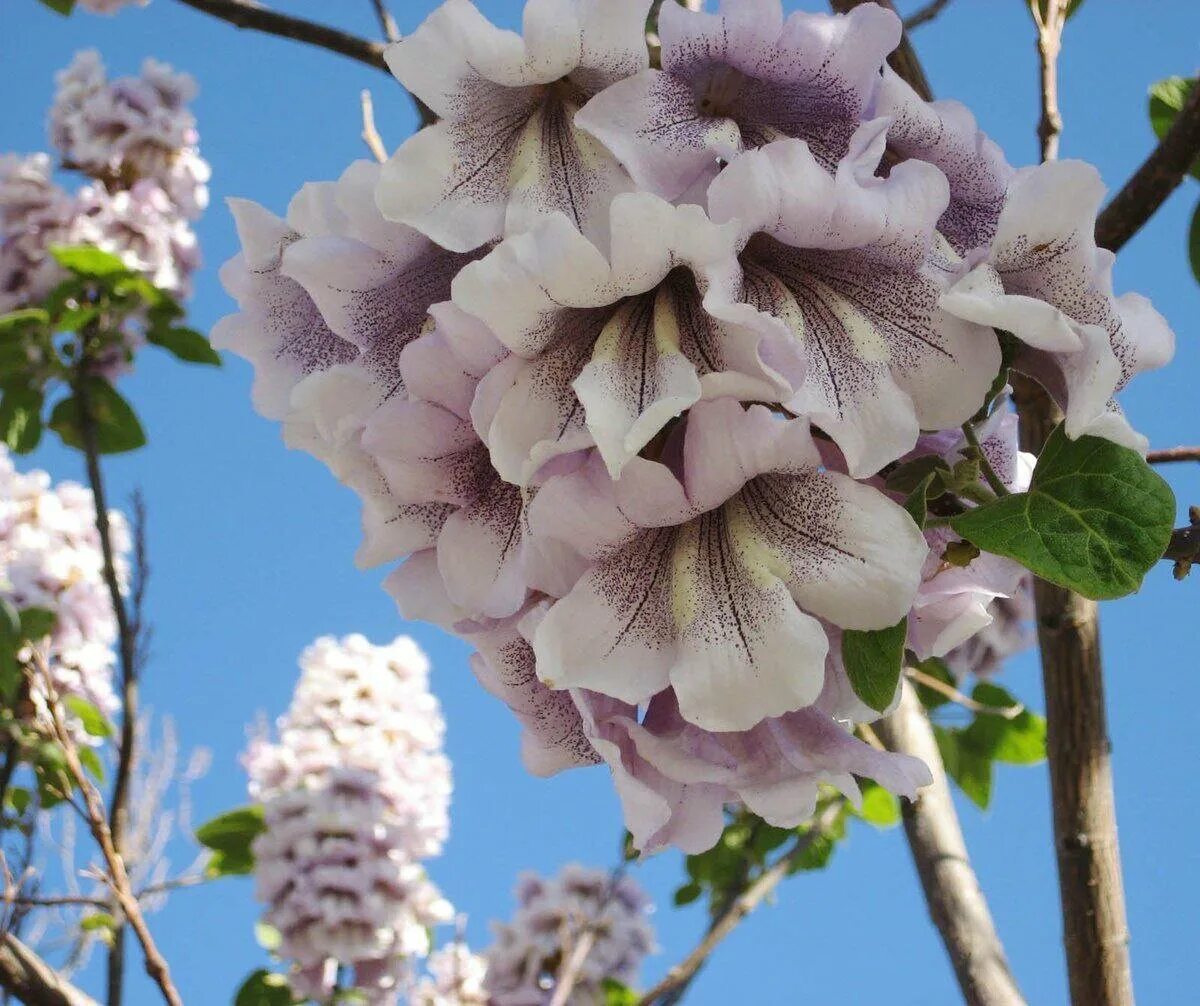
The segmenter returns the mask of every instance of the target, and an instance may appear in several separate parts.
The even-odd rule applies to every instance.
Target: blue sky
[[[355,501],[313,459],[283,449],[278,430],[250,410],[248,366],[231,357],[222,371],[181,367],[148,352],[124,387],[151,433],[148,449],[108,463],[116,501],[140,485],[149,500],[154,652],[143,690],[149,705],[178,719],[184,743],[214,749],[214,768],[194,791],[200,820],[245,801],[244,777],[236,760],[255,714],[282,712],[292,689],[298,652],[318,634],[360,632],[380,642],[407,631],[429,652],[449,727],[448,747],[456,772],[452,841],[430,873],[470,918],[469,937],[478,945],[487,939],[486,920],[508,916],[513,879],[521,869],[552,871],[570,859],[603,865],[613,862],[620,832],[618,807],[602,769],[536,781],[519,766],[515,723],[469,676],[464,646],[429,626],[402,623],[379,585],[383,571],[359,572],[351,564],[359,536]],[[294,43],[236,31],[167,0],[108,19],[80,14],[62,21],[32,0],[5,0],[0,11],[0,64],[5,68],[0,152],[45,149],[43,116],[53,93],[53,74],[82,46],[98,47],[113,73],[134,73],[145,55],[163,59],[197,76],[203,153],[214,164],[213,205],[198,227],[206,261],[190,310],[193,325],[206,330],[231,308],[215,269],[236,250],[234,228],[221,200],[231,195],[253,198],[279,212],[305,180],[335,178],[361,149],[358,92],[372,88],[381,134],[394,147],[414,128],[411,104],[382,73]],[[1193,768],[1200,760],[1195,634],[1199,582],[1174,583],[1166,565],[1152,573],[1142,595],[1104,606],[1104,642],[1135,977],[1142,1002],[1176,1002],[1193,983],[1200,819]],[[901,833],[857,828],[825,873],[794,878],[721,949],[690,998],[698,1006],[728,1002],[925,1006],[957,1002],[952,976],[925,911]],[[1062,63],[1063,156],[1093,160],[1111,186],[1120,185],[1153,144],[1144,109],[1147,86],[1164,75],[1193,73],[1200,62],[1200,7],[1191,0],[1090,0],[1069,26]],[[1030,1001],[1047,1006],[1066,1003],[1045,770],[1002,768],[990,812],[962,808],[969,844],[1016,972]],[[915,38],[936,92],[965,101],[1017,165],[1036,158],[1037,78],[1032,30],[1021,0],[959,0]],[[1176,328],[1180,347],[1173,367],[1139,379],[1124,401],[1134,421],[1158,447],[1200,440],[1196,392],[1200,347],[1195,330],[1200,294],[1184,258],[1186,226],[1200,186],[1191,181],[1180,190],[1119,258],[1116,286],[1148,294]],[[152,923],[188,1003],[227,1003],[242,977],[264,960],[251,935],[256,912],[249,881],[230,880],[179,894]],[[654,978],[690,948],[705,922],[702,909],[672,910],[669,896],[683,874],[677,856],[665,853],[637,869],[660,905],[656,919],[663,951],[647,964]],[[305,1],[278,6],[373,34],[369,0]],[[1026,655],[1006,671],[1006,685],[1039,706],[1037,664]],[[34,460],[60,477],[81,477],[79,459],[49,445]],[[1182,504],[1200,501],[1200,466],[1167,471]],[[128,1002],[135,1006],[159,1001],[134,962]],[[520,19],[515,0],[485,0],[480,7],[502,24]],[[431,3],[394,3],[402,31],[412,31]]]

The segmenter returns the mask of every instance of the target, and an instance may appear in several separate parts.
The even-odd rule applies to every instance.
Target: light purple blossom
[[[317,640],[301,657],[302,675],[288,712],[278,723],[278,740],[255,739],[245,757],[252,797],[263,803],[267,830],[255,840],[256,891],[266,906],[265,920],[283,936],[279,954],[293,963],[292,984],[301,994],[322,1000],[331,993],[338,963],[353,969],[354,983],[375,1003],[393,1003],[411,958],[429,953],[428,927],[451,920],[453,910],[426,876],[420,861],[439,852],[448,830],[450,764],[441,750],[444,726],[436,699],[428,691],[428,661],[412,641],[404,636],[385,646],[373,646],[359,635],[339,640],[328,637]]]
[[[92,496],[84,487],[69,481],[53,485],[46,471],[17,472],[6,450],[0,446],[0,594],[18,610],[33,607],[47,609],[55,615],[55,627],[44,648],[51,680],[60,698],[75,696],[88,702],[108,717],[121,706],[113,687],[117,626],[103,572],[103,561]],[[131,545],[128,528],[120,512],[109,513],[118,576],[123,584],[128,576],[127,558]],[[80,728],[75,731],[79,743],[97,743]],[[38,703],[45,699],[40,688],[33,696]]]
[[[1113,396],[1138,373],[1164,366],[1174,354],[1174,335],[1163,317],[1138,293],[1113,296],[1111,274],[1114,256],[1094,243],[1095,219],[1105,189],[1095,168],[1080,161],[1060,161],[1022,170],[1012,179],[991,246],[971,261],[979,263],[943,296],[942,308],[969,320],[1009,331],[1024,344],[1013,365],[1041,383],[1064,409],[1068,436],[1098,435],[1144,452],[1147,440],[1132,429]]]
[[[741,153],[786,136],[806,140],[820,164],[832,170],[841,159],[876,90],[884,58],[900,41],[901,25],[894,13],[874,4],[861,5],[845,16],[796,12],[784,17],[781,0],[721,0],[718,13],[695,12],[673,2],[662,4],[659,21],[662,69],[646,69],[602,91],[581,110],[576,124],[599,138],[622,162],[640,187],[671,199],[683,197],[702,202],[704,191],[723,165]]]
[[[602,982],[607,977],[626,984],[634,984],[643,958],[656,950],[654,934],[647,917],[650,905],[648,896],[633,879],[569,863],[554,877],[546,879],[531,873],[522,874],[516,886],[517,909],[509,922],[493,925],[495,940],[485,953],[487,968],[484,982],[491,1006],[540,1006],[549,1001],[559,964],[586,931],[596,934],[590,950],[584,959],[570,1001],[571,1006],[600,1006],[603,1002]]]
[[[385,216],[416,227],[446,248],[464,252],[508,233],[521,232],[547,213],[564,212],[589,238],[603,237],[609,200],[632,185],[619,164],[595,139],[574,126],[575,113],[603,87],[648,66],[644,29],[650,0],[527,0],[523,17],[523,36],[494,27],[469,0],[447,0],[411,35],[387,49],[387,62],[398,79],[437,114],[439,120],[406,141],[385,166],[378,199]]]
[[[484,983],[488,963],[483,956],[473,953],[467,945],[461,942],[451,942],[430,954],[425,964],[426,974],[419,979],[408,997],[409,1006],[489,1006],[489,999]]]

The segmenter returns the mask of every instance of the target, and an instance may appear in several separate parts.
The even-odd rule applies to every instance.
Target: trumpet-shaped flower
[[[504,234],[519,232],[547,213],[563,212],[590,237],[604,234],[609,200],[631,186],[619,164],[593,137],[575,128],[575,113],[602,88],[647,66],[644,26],[651,0],[527,0],[521,36],[492,26],[469,0],[447,0],[409,37],[391,46],[385,55],[395,76],[438,115],[438,120],[405,142],[386,165],[378,199],[385,216],[414,226],[445,247],[464,252]]]
[[[674,3],[663,3],[659,20],[662,69],[647,69],[600,92],[580,112],[576,123],[600,139],[620,159],[640,187],[668,198],[703,202],[704,190],[721,167],[741,153],[785,136],[806,140],[820,163],[832,170],[848,149],[849,142],[875,92],[885,57],[900,41],[901,25],[894,13],[871,3],[857,7],[847,16],[796,12],[785,18],[780,0],[722,0],[718,14],[693,11]]]

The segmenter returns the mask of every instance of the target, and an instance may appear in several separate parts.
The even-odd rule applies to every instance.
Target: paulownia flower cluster
[[[454,910],[426,875],[422,861],[440,852],[448,831],[450,763],[441,750],[445,726],[436,700],[428,689],[428,660],[406,636],[386,646],[374,646],[361,636],[322,637],[300,657],[302,674],[287,714],[278,721],[278,740],[255,739],[245,757],[252,797],[263,805],[266,829],[254,842],[256,893],[268,905],[263,919],[280,933],[279,955],[292,963],[291,986],[300,996],[326,1002],[337,984],[339,964],[349,970],[350,983],[371,1003],[391,1003],[408,975],[409,961],[429,953],[431,927],[451,920]]]
[[[53,484],[46,471],[17,472],[6,449],[0,446],[0,595],[17,611],[36,607],[53,613],[54,625],[48,640],[36,644],[44,653],[50,680],[60,701],[72,697],[82,700],[109,718],[121,707],[112,685],[117,627],[103,572],[103,561],[92,495],[85,487],[72,482]],[[118,511],[110,511],[109,520],[118,576],[123,583],[128,577],[128,555],[131,545],[127,523]],[[64,711],[77,743],[98,743],[79,723],[69,707]],[[30,697],[44,711],[46,693],[39,677],[34,677]]]
[[[916,457],[967,458],[962,426],[971,422],[996,475],[1014,489],[1029,479],[1011,414],[991,396],[1004,363],[998,330],[1014,348],[1011,366],[1038,379],[1065,409],[1067,435],[1093,434],[1143,448],[1113,398],[1136,373],[1165,363],[1174,348],[1170,329],[1143,297],[1112,294],[1111,258],[1091,237],[1103,188],[1093,167],[1072,161],[1014,170],[959,103],[921,101],[884,63],[902,33],[894,13],[867,3],[847,15],[784,13],[779,0],[725,0],[713,14],[662,5],[659,64],[651,68],[643,31],[649,0],[529,0],[520,34],[493,27],[468,0],[449,0],[386,55],[396,77],[438,115],[382,165],[353,163],[338,181],[305,185],[282,219],[247,201],[232,203],[244,250],[222,272],[240,307],[213,336],[255,364],[255,405],[364,498],[364,565],[408,558],[386,581],[406,617],[432,619],[475,645],[474,673],[523,723],[525,763],[538,775],[601,762],[610,768],[637,846],[705,850],[721,833],[724,806],[740,803],[776,826],[793,827],[810,816],[822,784],[856,797],[858,776],[910,797],[930,776],[919,761],[869,748],[852,729],[880,715],[856,694],[840,656],[842,633],[888,629],[908,617],[908,647],[921,657],[951,653],[991,624],[997,601],[1016,597],[1022,569],[997,556],[947,563],[948,529],[921,530],[886,481],[893,468]]]
[[[79,171],[90,180],[73,193],[53,179],[54,165],[46,153],[0,156],[0,313],[37,304],[67,275],[50,257],[51,246],[89,244],[114,254],[161,289],[183,297],[190,291],[190,276],[200,264],[198,244],[189,222],[199,217],[208,202],[209,166],[198,153],[196,122],[188,106],[197,88],[192,78],[152,59],[145,60],[140,76],[109,79],[97,52],[85,49],[57,77],[58,89],[49,116],[49,136],[64,168]]]

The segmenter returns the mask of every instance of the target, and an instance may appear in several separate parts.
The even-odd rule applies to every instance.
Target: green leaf
[[[678,888],[674,893],[673,902],[676,907],[681,907],[692,903],[699,899],[703,892],[703,889],[700,884],[693,881]]]
[[[1192,217],[1189,229],[1188,246],[1189,261],[1195,278],[1200,284],[1200,203],[1198,203]]]
[[[29,641],[38,641],[51,634],[57,621],[57,616],[52,610],[39,607],[29,607],[21,610],[19,614],[19,631],[22,639]]]
[[[1021,708],[1021,712],[1011,719],[995,713],[979,712],[969,726],[962,731],[964,742],[974,750],[996,761],[1019,765],[1038,764],[1046,758],[1046,720],[1026,708],[1012,695],[1002,688],[987,681],[976,685],[972,695],[974,700],[990,708],[999,709]]]
[[[901,821],[900,805],[896,796],[875,782],[865,781],[862,786],[862,798],[861,807],[853,811],[858,817],[877,828],[884,829],[893,827]]]
[[[7,335],[28,327],[50,325],[50,314],[44,308],[25,308],[0,315],[0,335]]]
[[[51,246],[50,253],[58,264],[77,276],[89,278],[103,279],[128,276],[132,272],[119,257],[91,246],[60,246]]]
[[[165,349],[179,359],[185,362],[221,366],[221,357],[203,334],[195,330],[183,327],[171,327],[169,328],[153,328],[146,334],[149,342]]]
[[[258,969],[249,975],[235,994],[234,1006],[288,1006],[299,1001],[294,998],[285,975],[269,972],[264,969]]]
[[[1152,127],[1159,139],[1163,138],[1169,130],[1188,99],[1192,90],[1196,85],[1196,80],[1176,76],[1172,76],[1159,81],[1152,85],[1149,92],[1148,109]],[[1190,169],[1193,177],[1200,178],[1200,159]]]
[[[137,449],[145,445],[146,437],[139,420],[130,405],[108,382],[98,378],[88,378],[86,388],[87,396],[96,431],[97,447],[102,454],[120,453]],[[80,403],[76,394],[57,403],[51,413],[48,425],[57,433],[68,446],[82,449],[84,445],[80,421]]]
[[[912,491],[904,501],[903,506],[920,529],[924,528],[928,513],[928,503],[933,494],[932,488],[938,477],[936,472],[930,472],[924,478]]]
[[[255,838],[266,830],[262,808],[256,804],[224,813],[196,829],[196,837],[199,842],[214,852],[208,867],[210,873],[215,876],[248,874],[252,871],[254,864],[252,845]]]
[[[77,695],[68,695],[63,701],[68,710],[78,718],[85,732],[94,737],[105,738],[113,735],[113,728],[105,716],[91,703]]]
[[[613,978],[604,978],[601,987],[604,995],[603,1006],[637,1006],[642,997],[629,987]]]
[[[842,636],[842,656],[846,671],[855,694],[872,709],[882,711],[890,705],[894,697],[901,673],[908,620],[903,619],[895,625],[885,629],[868,631],[844,630]]]
[[[951,469],[947,462],[937,455],[924,455],[895,467],[886,477],[886,486],[889,491],[907,494],[912,492],[928,480],[931,476],[935,479],[950,475]],[[941,495],[945,490],[939,483],[933,495]]]
[[[101,912],[97,912],[81,917],[79,924],[81,929],[86,932],[93,932],[99,930],[116,928],[118,924],[114,916]]]
[[[6,801],[16,814],[21,815],[25,813],[31,802],[32,796],[29,790],[23,787],[15,787],[11,787],[6,794]]]
[[[963,743],[962,732],[935,725],[934,730],[937,744],[948,774],[958,785],[965,795],[983,810],[990,805],[993,779],[993,763],[991,758],[981,753],[968,744]]]
[[[26,454],[33,450],[40,441],[42,431],[41,412],[44,402],[44,394],[40,388],[36,388],[21,380],[0,384],[0,438],[13,451],[19,454]]]
[[[793,859],[789,873],[804,872],[824,869],[830,861],[836,848],[837,839],[827,833],[823,833],[812,839],[799,855]]]
[[[66,16],[71,14],[74,8],[76,0],[40,0],[42,5],[59,14]]]
[[[91,748],[81,747],[78,752],[78,756],[81,763],[94,778],[99,781],[103,781],[106,775],[104,765],[96,751]]]
[[[1039,458],[1028,491],[1010,495],[951,518],[950,526],[961,536],[986,551],[1015,559],[1040,577],[1096,600],[1122,597],[1137,590],[1147,572],[1161,558],[1171,536],[1176,504],[1171,489],[1137,452],[1100,438],[1085,435],[1072,442],[1060,425],[1050,436]]]

